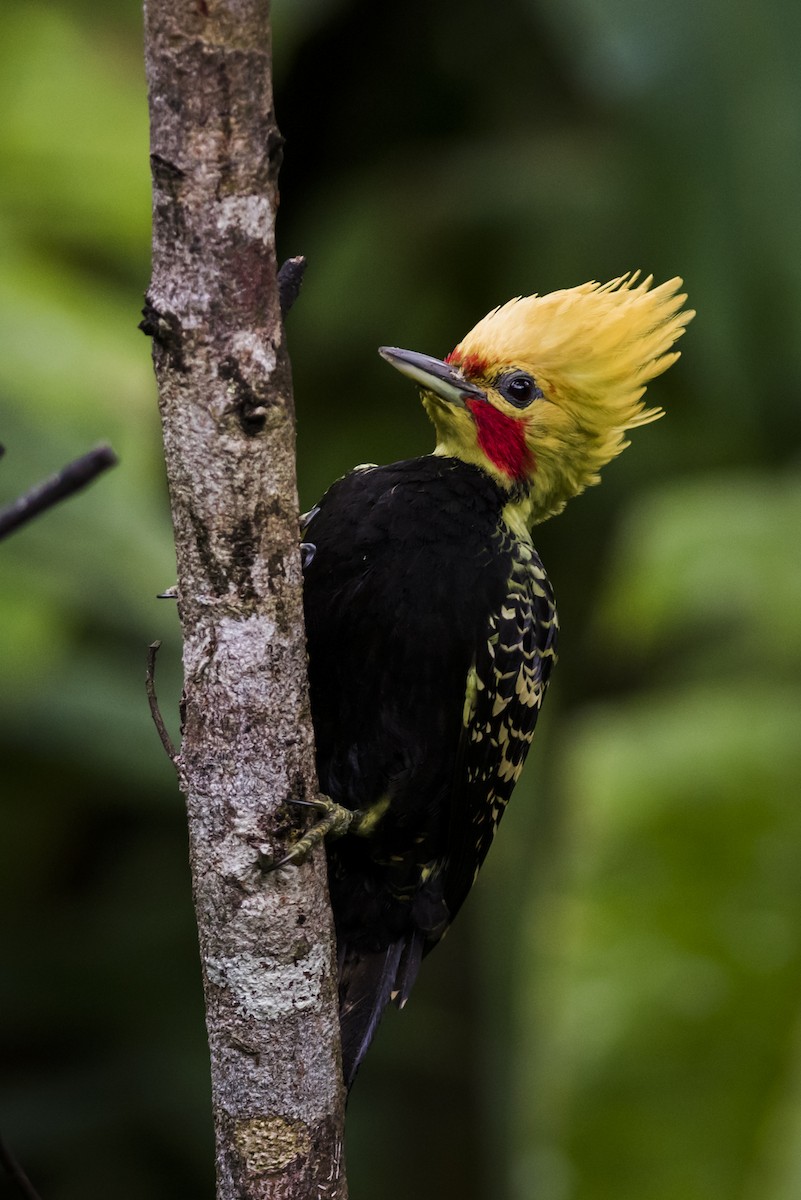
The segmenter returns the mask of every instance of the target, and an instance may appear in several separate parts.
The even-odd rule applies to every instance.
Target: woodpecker
[[[325,833],[327,840],[330,892],[336,927],[344,1078],[349,1089],[387,1003],[405,1004],[423,957],[437,944],[456,915],[477,876],[523,766],[556,657],[558,623],[552,588],[532,541],[532,527],[561,511],[568,500],[599,480],[599,470],[627,446],[626,431],[660,418],[663,410],[643,407],[644,386],[679,357],[672,347],[691,318],[678,277],[657,287],[635,275],[512,300],[487,314],[445,359],[385,346],[381,356],[416,383],[437,437],[432,454],[383,466],[361,466],[334,483],[303,521],[305,614],[321,818],[286,858],[297,858]]]

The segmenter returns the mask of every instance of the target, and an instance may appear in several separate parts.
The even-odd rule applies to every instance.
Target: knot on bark
[[[271,364],[264,361],[263,357],[241,349],[237,354],[230,354],[223,358],[218,367],[218,376],[229,384],[233,409],[243,432],[249,436],[255,436],[263,430],[269,411],[276,403],[271,385]]]
[[[183,330],[180,320],[176,314],[163,312],[156,307],[148,293],[142,310],[142,318],[137,327],[147,336],[152,338],[154,342],[168,357],[170,367],[176,371],[186,374],[188,370],[184,357]]]

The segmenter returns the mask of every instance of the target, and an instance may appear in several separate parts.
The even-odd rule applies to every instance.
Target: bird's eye
[[[517,407],[525,408],[537,398],[541,398],[543,394],[532,377],[524,372],[513,372],[503,377],[497,384],[498,391],[510,402]]]

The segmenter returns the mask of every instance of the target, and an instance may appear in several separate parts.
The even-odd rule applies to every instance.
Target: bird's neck
[[[491,480],[497,488],[499,517],[515,535],[529,541],[532,527],[549,515],[538,502],[537,496],[529,481],[512,481],[507,474],[489,464],[480,453],[472,457],[461,452],[455,454],[453,448],[440,442],[432,453],[433,457],[451,459],[478,469],[482,476]]]
[[[514,535],[522,540],[530,541],[532,527],[537,521],[534,499],[531,489],[527,488],[510,493],[501,510],[501,518]]]

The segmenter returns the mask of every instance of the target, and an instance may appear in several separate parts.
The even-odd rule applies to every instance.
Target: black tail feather
[[[392,998],[400,1009],[405,1005],[418,974],[424,951],[425,941],[424,934],[419,930],[415,930],[404,946],[397,973]]]
[[[371,953],[340,945],[339,966],[340,1021],[344,1080],[349,1090],[372,1039],[384,1010],[392,999],[402,1006],[406,1000],[416,977],[422,955],[423,937],[416,932],[412,937],[392,943],[383,951]]]

